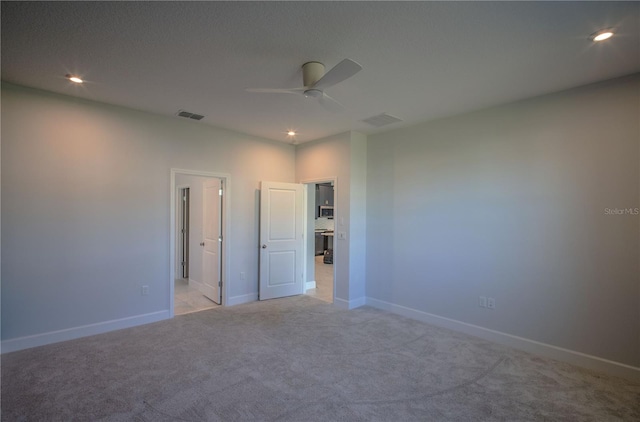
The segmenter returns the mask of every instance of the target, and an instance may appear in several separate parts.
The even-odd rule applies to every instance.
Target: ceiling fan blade
[[[354,75],[362,69],[362,66],[355,62],[349,59],[344,59],[330,70],[311,87],[313,88],[322,90],[324,89],[337,84],[349,78]]]
[[[304,91],[307,88],[303,88],[281,89],[271,89],[251,88],[247,88],[244,90],[248,92],[259,93],[281,93],[298,94]]]
[[[343,112],[346,108],[336,100],[325,93],[323,95],[318,98],[319,103],[326,109],[332,112],[337,113]]]

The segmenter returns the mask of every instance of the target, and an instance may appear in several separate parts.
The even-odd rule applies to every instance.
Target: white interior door
[[[220,196],[221,183],[220,179],[213,178],[204,182],[203,187],[203,241],[201,244],[203,252],[202,261],[203,265],[202,272],[203,287],[202,293],[217,304],[221,304],[221,261],[220,257],[221,241],[221,194]]]
[[[260,206],[260,247],[259,298],[262,300],[294,295],[303,294],[303,185],[262,181],[261,185]]]

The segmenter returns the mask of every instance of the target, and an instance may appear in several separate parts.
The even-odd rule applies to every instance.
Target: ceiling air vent
[[[385,113],[381,113],[383,114],[377,115],[366,119],[360,120],[366,123],[375,127],[381,127],[393,123],[400,122],[403,120]]]
[[[201,115],[185,111],[186,110],[179,110],[177,114],[176,115],[180,117],[188,118],[196,120],[201,120],[205,117],[202,115]]]

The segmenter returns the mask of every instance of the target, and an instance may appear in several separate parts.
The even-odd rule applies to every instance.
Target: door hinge
[[[219,236],[219,240],[218,238],[219,242],[221,242],[223,241],[223,237],[221,236]]]
[[[223,196],[223,189],[219,189],[219,196]]]
[[[222,282],[220,280],[218,283],[219,288],[220,287],[222,286]]]

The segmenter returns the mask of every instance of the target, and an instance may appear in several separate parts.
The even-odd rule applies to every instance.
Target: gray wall
[[[349,245],[350,266],[349,271],[349,286],[351,301],[366,297],[366,256],[367,246],[366,241],[367,229],[366,209],[367,197],[367,137],[363,134],[351,131],[350,154],[349,164],[350,170],[350,177],[349,202],[350,206]]]
[[[168,309],[170,281],[169,231],[170,169],[177,168],[231,174],[231,278],[228,282],[229,297],[253,299],[257,296],[258,258],[258,189],[261,180],[293,182],[295,173],[295,152],[292,146],[210,127],[201,123],[158,116],[19,87],[2,84],[2,339],[11,339],[155,312]],[[141,296],[141,285],[150,285],[149,296]],[[240,281],[240,272],[246,272],[246,280]]]
[[[640,366],[639,216],[631,214],[612,215],[607,209],[640,208],[639,156],[640,138],[640,76],[629,77],[375,135],[368,137],[367,254],[367,297],[631,365]],[[480,295],[496,298],[495,311],[477,306]]]
[[[316,180],[325,181],[335,177],[337,181],[334,188],[335,213],[334,218],[334,232],[335,297],[337,305],[350,308],[364,304],[365,296],[365,233],[366,212],[364,204],[366,203],[366,136],[355,132],[346,132],[338,135],[299,145],[296,150],[296,179],[298,183],[308,180]],[[346,239],[338,240],[339,231],[346,233]],[[313,259],[311,253],[306,259]]]

